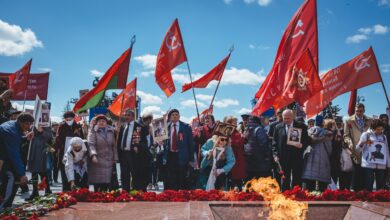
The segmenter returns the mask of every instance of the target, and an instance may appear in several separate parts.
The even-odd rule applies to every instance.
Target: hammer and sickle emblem
[[[166,39],[166,45],[168,48],[170,52],[174,50],[180,46],[182,45],[177,41],[177,40],[176,36],[172,33],[170,33],[172,32],[168,33],[168,37]]]
[[[306,33],[300,29],[299,30],[296,34],[295,34],[291,37],[294,38],[295,38],[301,35],[303,35]],[[297,23],[296,28],[301,28],[303,25],[303,23],[300,19]]]
[[[354,69],[355,67],[356,72],[358,72],[363,69],[367,67],[370,67],[370,64],[368,62],[371,57],[371,55],[367,57],[362,56],[357,60],[356,61],[354,64]]]
[[[24,78],[23,72],[21,71],[20,71],[16,73],[16,75],[14,83],[16,84],[22,82]]]

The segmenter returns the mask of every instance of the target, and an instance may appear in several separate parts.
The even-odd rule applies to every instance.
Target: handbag
[[[345,172],[349,172],[353,171],[353,164],[351,156],[351,154],[348,149],[343,147],[341,152],[340,159],[340,167],[341,171]]]

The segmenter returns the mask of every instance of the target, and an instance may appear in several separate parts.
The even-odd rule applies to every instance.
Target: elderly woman
[[[386,137],[383,133],[385,125],[382,121],[378,119],[374,119],[371,125],[370,129],[362,134],[356,148],[358,152],[362,152],[362,165],[363,171],[364,185],[366,190],[372,191],[373,189],[374,179],[376,182],[376,190],[384,189],[384,187],[386,180],[386,169],[390,169],[390,162],[388,145],[388,141]]]
[[[201,174],[207,182],[203,187],[207,190],[218,189],[223,189],[225,184],[227,174],[230,172],[235,163],[235,159],[233,151],[231,147],[229,138],[223,136],[215,135],[205,143],[202,147],[201,152],[202,150],[203,159],[201,163]]]
[[[65,170],[67,178],[72,189],[76,187],[81,188],[88,188],[87,167],[87,161],[88,153],[87,148],[84,142],[81,138],[77,137],[73,137],[70,142],[70,146],[65,153],[63,160],[65,166]]]
[[[103,115],[99,115],[92,121],[92,125],[88,135],[89,154],[91,162],[88,163],[88,183],[94,185],[95,192],[107,191],[111,188],[111,184],[113,169],[118,159],[116,143],[115,132],[114,128],[108,125],[107,126],[108,119]]]
[[[322,116],[318,115],[315,121],[315,126],[308,130],[308,134],[311,139],[311,144],[306,151],[304,155],[304,169],[302,179],[304,179],[308,190],[312,191],[316,190],[323,191],[327,188],[328,184],[331,183],[331,171],[330,158],[332,150],[333,128],[334,124],[334,120],[325,120],[325,124]],[[318,183],[318,189],[316,189],[316,183]]]

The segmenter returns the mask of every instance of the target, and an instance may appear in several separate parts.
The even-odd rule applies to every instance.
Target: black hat
[[[63,117],[66,118],[75,118],[75,113],[71,111],[68,111],[64,113]]]
[[[261,119],[259,117],[255,116],[250,116],[249,119],[249,123],[253,123],[260,124],[261,123]]]
[[[335,119],[335,122],[338,123],[343,123],[343,120],[341,116],[337,116]]]
[[[176,112],[176,113],[180,114],[178,110],[177,109],[173,109],[169,111],[168,116],[168,120],[170,120],[171,114]]]

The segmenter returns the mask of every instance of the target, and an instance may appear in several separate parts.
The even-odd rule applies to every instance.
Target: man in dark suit
[[[283,122],[276,125],[275,130],[273,136],[273,149],[275,156],[276,160],[279,160],[285,175],[285,179],[280,178],[279,183],[283,190],[291,189],[293,186],[298,185],[300,186],[302,182],[301,179],[303,168],[303,153],[307,146],[309,138],[308,139],[307,127],[303,124],[294,120],[294,115],[292,110],[288,109],[282,112]],[[296,146],[287,145],[287,132],[290,127],[302,129],[302,134],[300,146],[296,147]]]
[[[180,112],[176,109],[172,109],[168,114],[168,118],[170,122],[168,126],[168,140],[164,141],[164,155],[163,160],[166,165],[166,176],[164,184],[164,189],[173,189],[171,190],[187,189],[188,185],[186,181],[186,175],[189,168],[193,166],[194,158],[194,143],[191,129],[189,125],[180,121]]]
[[[143,169],[149,165],[148,156],[148,152],[146,136],[147,136],[148,130],[144,127],[134,121],[135,115],[134,110],[127,109],[124,116],[126,124],[121,126],[120,128],[117,145],[121,172],[122,189],[126,191],[130,191],[130,177],[132,176],[133,189],[146,191],[146,189],[148,182],[148,173]]]

